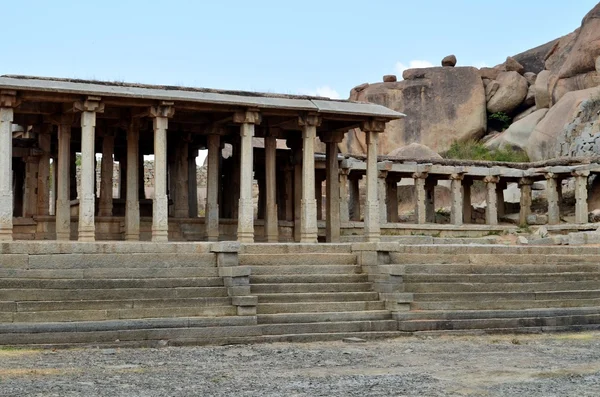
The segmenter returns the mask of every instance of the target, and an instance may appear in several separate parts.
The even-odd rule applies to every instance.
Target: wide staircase
[[[390,253],[390,261],[402,268],[404,292],[413,293],[413,301],[410,305],[410,311],[395,313],[394,318],[399,319],[399,329],[403,331],[438,332],[544,332],[600,328],[600,249],[593,247],[489,247],[465,246],[447,247],[435,246],[421,247],[405,247],[404,252]]]
[[[258,296],[257,319],[262,336],[261,340],[272,341],[338,340],[348,337],[373,338],[401,335],[397,330],[397,323],[379,298],[379,294],[372,291],[372,284],[367,281],[367,277],[356,264],[356,254],[352,253],[350,244],[305,245],[301,244],[261,244],[244,246],[239,263],[251,267],[251,294]]]
[[[95,243],[98,247],[70,245],[67,253],[61,253],[59,245],[53,244],[53,252],[36,254],[0,254],[0,344],[46,344],[109,343],[117,341],[122,345],[128,342],[137,345],[164,340],[195,344],[227,342],[228,338],[243,337],[254,334],[252,317],[236,316],[236,309],[219,274],[214,254],[200,251],[193,244],[171,244],[156,248],[148,244],[137,247],[122,245],[113,252],[101,252],[112,248],[109,244]],[[72,253],[81,248],[86,254]],[[132,252],[121,252],[130,247]]]

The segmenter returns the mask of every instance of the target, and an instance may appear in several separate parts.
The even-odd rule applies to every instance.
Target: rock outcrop
[[[414,142],[425,145],[437,152],[446,151],[455,140],[459,141],[481,138],[486,130],[486,105],[484,87],[478,69],[470,67],[434,67],[428,68],[407,70],[403,73],[404,81],[379,83],[355,87],[351,92],[349,99],[377,103],[407,114],[405,119],[390,122],[380,140],[380,154],[386,154],[397,148]],[[364,134],[359,131],[352,131],[341,145],[344,152],[365,154]]]
[[[498,112],[511,113],[521,105],[527,95],[528,89],[527,80],[516,71],[508,71],[499,73],[496,81],[498,82],[499,86],[495,94],[493,94],[487,103],[487,109],[489,113],[494,113]]]
[[[416,143],[411,143],[411,144],[398,148],[388,153],[388,156],[393,157],[405,159],[423,159],[430,160],[443,158],[439,154],[430,148],[424,145]]]
[[[516,150],[527,151],[527,146],[531,135],[537,125],[544,117],[548,111],[548,109],[541,109],[534,112],[514,123],[506,130],[486,143],[485,146],[491,149],[503,149],[508,147]]]

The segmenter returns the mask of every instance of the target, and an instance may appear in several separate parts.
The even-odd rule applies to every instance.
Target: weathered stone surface
[[[496,138],[486,143],[486,146],[493,149],[501,149],[509,147],[526,151],[530,136],[537,125],[544,117],[548,111],[547,109],[541,109],[514,123]]]
[[[380,136],[379,154],[386,154],[397,148],[414,142],[424,144],[438,153],[448,149],[452,142],[480,138],[486,131],[485,93],[482,80],[477,69],[470,67],[434,67],[421,69],[408,69],[403,75],[405,80],[400,82],[371,84],[359,92],[353,89],[351,99],[381,104],[408,115],[405,119],[393,121],[387,124],[386,132]],[[344,153],[366,154],[366,149],[364,133],[355,130],[347,134],[341,146]]]
[[[577,33],[571,49],[565,61],[562,65],[558,74],[558,78],[566,78],[591,71],[595,70],[595,65],[596,59],[600,54],[600,2],[584,17],[581,27]]]
[[[501,71],[495,68],[483,67],[479,69],[480,76],[483,78],[486,78],[491,80],[495,80],[498,76],[500,72]]]
[[[530,106],[535,105],[535,87],[534,85],[530,85],[527,92],[525,99],[522,104],[524,106]]]
[[[456,65],[457,61],[457,59],[455,55],[449,55],[445,57],[444,57],[441,62],[442,66],[447,67],[453,67]]]
[[[556,75],[566,60],[578,34],[579,28],[573,32],[558,39],[547,53],[545,63],[545,69],[550,71]]]
[[[523,101],[527,95],[528,87],[527,80],[517,72],[513,71],[506,72],[501,72],[498,76],[497,80],[500,85],[498,90],[487,103],[487,109],[489,113],[504,112],[509,113],[516,109]]]
[[[562,79],[552,80],[551,84],[553,84],[552,96],[551,96],[553,104],[558,102],[567,92],[582,90],[595,87],[600,85],[600,77],[596,71],[586,73]]]
[[[370,85],[368,83],[364,83],[355,87],[351,90],[349,99],[353,101],[359,100],[358,99],[358,94]]]
[[[545,66],[544,62],[548,53],[559,39],[556,39],[549,42],[534,48],[528,50],[513,56],[513,58],[523,66],[526,72],[536,73],[536,74],[543,70],[544,70]]]
[[[530,225],[544,225],[548,223],[548,219],[547,215],[539,214],[531,214],[527,216],[527,224]]]
[[[532,72],[525,72],[523,75],[526,79],[528,83],[529,84],[531,85],[535,84],[536,78],[537,80],[537,74]]]
[[[513,119],[513,123],[514,123],[528,116],[538,110],[536,106],[533,106],[516,115]]]
[[[500,87],[500,84],[495,80],[487,80],[489,81],[485,87],[486,102],[491,100],[491,99],[496,93]]]
[[[505,70],[508,71],[513,71],[518,73],[521,74],[525,73],[525,69],[523,65],[522,65],[512,57],[508,56],[504,64]]]
[[[439,154],[428,147],[424,145],[416,143],[410,143],[412,144],[395,149],[388,154],[388,156],[409,159],[439,159],[443,158]]]
[[[591,121],[586,119],[593,116],[593,109],[600,101],[594,98],[600,98],[600,87],[570,92],[564,95],[547,113],[544,119],[540,121],[532,133],[526,147],[527,154],[532,162],[552,158],[571,153],[582,153],[585,149],[582,141],[578,149],[572,146],[581,135],[582,131]]]
[[[517,243],[520,245],[525,245],[529,244],[529,243],[528,239],[523,236],[518,236],[517,239]]]
[[[396,82],[397,80],[397,79],[396,75],[384,75],[383,78],[383,82]]]
[[[538,109],[546,108],[550,108],[550,95],[548,87],[550,75],[550,71],[544,70],[538,74],[535,84],[535,104]]]
[[[596,62],[595,66],[596,72],[600,73],[600,56],[598,56],[596,60]]]

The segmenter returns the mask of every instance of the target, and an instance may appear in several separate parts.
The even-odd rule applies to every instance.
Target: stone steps
[[[550,308],[546,307],[534,309],[514,310],[435,310],[423,311],[397,312],[392,316],[399,321],[422,320],[459,320],[482,319],[521,318],[546,317],[574,316],[579,315],[600,315],[600,306],[593,306],[591,307],[569,308],[560,308],[562,307]]]
[[[465,264],[456,262],[455,264],[405,264],[401,266],[403,268],[406,275],[419,274],[446,275],[457,275],[461,276],[468,275],[496,275],[500,274],[509,275],[557,274],[570,273],[598,273],[600,269],[599,263],[589,264],[574,263],[566,265],[554,264],[544,264],[540,265],[530,264],[520,264],[516,265],[508,264],[499,265],[477,264]]]
[[[321,273],[317,274],[276,275],[257,275],[253,274],[250,276],[250,280],[253,285],[264,284],[276,284],[299,283],[362,283],[367,282],[368,278],[367,274],[324,274]]]
[[[331,275],[334,274],[343,274],[347,275],[360,273],[360,268],[354,264],[348,264],[346,265],[322,265],[318,266],[312,265],[289,265],[267,266],[252,266],[252,275],[257,276],[270,275],[274,276],[289,275],[304,275],[327,274]]]
[[[405,283],[404,292],[412,292],[416,294],[423,293],[478,293],[476,292],[491,293],[493,292],[506,293],[514,292],[519,293],[535,293],[561,291],[592,291],[596,290],[600,287],[600,283],[596,280],[587,280],[585,281],[574,281],[534,282],[530,283],[526,282],[520,283],[492,282],[449,282],[451,283],[433,282]],[[419,296],[419,299],[423,298],[423,296]]]
[[[596,299],[600,298],[600,290],[595,290],[552,291],[534,292],[443,292],[417,293],[413,294],[414,301],[418,302],[433,301],[474,301],[478,300],[482,301],[507,300],[548,300],[571,299]]]
[[[89,289],[0,289],[0,300],[5,301],[9,300],[16,301],[52,301],[87,300],[112,300],[135,299],[160,299],[211,297],[227,297],[227,289],[224,287],[176,287],[174,288],[145,288],[131,289],[127,288]]]
[[[337,302],[360,301],[376,301],[379,297],[377,292],[351,292],[341,291],[341,292],[301,293],[263,293],[257,294],[258,298],[258,304],[267,303],[284,303],[307,302]]]
[[[385,310],[385,304],[381,301],[354,301],[350,302],[319,302],[273,303],[259,303],[257,307],[257,314],[294,313],[328,312],[353,311]]]
[[[557,282],[584,281],[596,280],[600,280],[600,273],[588,272],[539,273],[525,273],[513,274],[499,273],[477,274],[457,274],[437,273],[433,274],[425,273],[407,273],[402,277],[405,283],[468,283],[516,283]]]
[[[372,288],[370,283],[361,282],[351,283],[343,283],[340,282],[336,283],[284,283],[274,284],[270,283],[256,284],[251,284],[251,295],[261,294],[284,293],[309,293],[332,292],[369,292]]]
[[[549,300],[485,300],[471,301],[467,300],[459,301],[426,301],[412,302],[410,305],[411,310],[421,311],[432,310],[520,310],[555,307],[553,308],[589,307],[600,306],[600,298],[596,299],[571,299]]]
[[[280,255],[309,254],[313,253],[322,254],[352,254],[352,244],[330,244],[332,243],[313,245],[315,244],[293,243],[260,243],[258,244],[242,244],[240,254],[243,255],[250,255],[254,254],[267,255]]]
[[[189,253],[179,253],[175,255],[170,253],[151,252],[153,253],[89,253],[81,254],[77,253],[61,254],[62,255],[51,254],[29,255],[27,259],[27,269],[83,269],[116,268],[159,268],[182,267],[212,267],[216,266],[216,262],[215,255],[210,253],[203,253],[199,254]]]
[[[168,268],[114,268],[82,269],[14,269],[0,268],[0,278],[57,279],[86,279],[90,278],[97,279],[107,279],[164,278],[207,277],[218,277],[218,271],[217,267],[172,267]]]
[[[296,254],[243,254],[239,255],[240,265],[253,266],[279,266],[283,265],[290,266],[308,266],[331,265],[335,264],[340,265],[348,265],[356,263],[356,255],[351,253],[300,253]]]
[[[388,320],[392,318],[391,312],[384,310],[372,310],[370,311],[329,312],[290,313],[266,314],[259,314],[257,317],[258,324],[272,324],[295,323],[314,323],[329,322],[352,321],[369,321]]]
[[[389,320],[363,321],[322,322],[296,323],[290,323],[268,324],[259,325],[262,335],[282,335],[298,333],[304,334],[309,333],[344,332],[367,332],[398,331],[398,322],[389,318]]]
[[[88,278],[80,279],[41,279],[19,278],[8,278],[0,279],[0,289],[11,289],[15,288],[30,289],[119,289],[127,288],[131,289],[154,288],[197,287],[214,287],[223,286],[223,282],[221,278],[217,277],[208,277],[168,278],[127,279],[92,279]]]

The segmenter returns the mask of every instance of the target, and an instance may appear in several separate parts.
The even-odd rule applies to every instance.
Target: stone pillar
[[[206,233],[208,241],[218,241],[219,237],[219,205],[218,200],[219,196],[220,162],[221,154],[220,135],[212,134],[207,136],[208,157],[207,160],[207,188],[205,213]]]
[[[106,131],[102,141],[102,149],[101,172],[100,188],[99,209],[98,216],[109,217],[113,215],[113,197],[114,161],[113,157],[114,153],[114,147],[115,137],[111,132]]]
[[[173,180],[171,184],[173,201],[174,206],[173,211],[173,216],[176,218],[187,218],[189,215],[188,199],[189,193],[189,187],[188,178],[189,174],[188,169],[188,163],[189,146],[187,141],[187,137],[179,136],[175,148],[175,152]]]
[[[146,184],[145,177],[145,170],[144,157],[142,152],[139,152],[138,175],[138,195],[139,199],[146,199],[146,193],[145,188]]]
[[[506,209],[504,197],[504,190],[507,186],[506,182],[500,181],[496,186],[497,207],[498,209],[497,213],[499,218],[504,217],[506,213]]]
[[[126,154],[121,153],[115,157],[119,167],[118,172],[118,199],[126,199],[127,191],[127,159]]]
[[[349,202],[349,215],[351,221],[357,221],[357,222],[361,220],[360,195],[360,184],[361,176],[356,173],[351,173],[348,175],[349,187],[349,196],[348,194]]]
[[[284,173],[285,173],[285,221],[294,221],[294,166],[286,166]]]
[[[51,143],[51,125],[45,124],[42,128],[38,137],[38,146],[41,152],[42,152],[39,158],[38,175],[37,188],[37,215],[50,215],[50,175]]]
[[[520,200],[520,204],[519,225],[524,226],[527,224],[527,217],[531,214],[532,194],[532,187],[533,181],[529,178],[521,178],[518,182],[521,194]]]
[[[13,107],[16,105],[16,92],[12,91],[2,91],[0,94],[0,240],[12,240],[13,236],[13,187],[12,164],[12,125],[14,113]]]
[[[321,122],[320,118],[315,115],[305,115],[299,117],[298,121],[302,131],[302,193],[301,210],[300,241],[303,243],[316,243],[318,231],[317,224],[317,205],[315,197],[315,174],[314,147],[317,129]]]
[[[198,208],[198,198],[197,175],[197,166],[196,162],[198,154],[198,149],[190,147],[188,155],[188,168],[187,166],[188,174],[188,216],[191,218],[198,218],[199,213]]]
[[[154,196],[152,210],[153,210],[152,237],[152,242],[164,242],[168,241],[168,207],[167,184],[167,139],[168,119],[172,117],[174,113],[174,109],[171,103],[164,103],[158,106],[151,107],[149,112],[150,116],[153,120],[154,140]]]
[[[70,239],[70,224],[71,176],[71,162],[72,164],[70,143],[71,137],[71,130],[74,116],[70,114],[61,116],[60,123],[58,127],[58,154],[57,163],[55,168],[57,181],[55,190],[56,194],[56,208],[55,212],[56,226],[56,239],[60,241],[66,241]]]
[[[380,225],[387,223],[388,219],[387,218],[387,179],[388,171],[378,171],[377,187],[379,200],[380,203],[379,208],[379,221]]]
[[[333,134],[325,136],[320,139],[326,143],[326,242],[331,243],[336,243],[340,241],[341,216],[340,193],[340,178],[338,156],[338,143],[343,138],[343,134]],[[344,221],[347,221],[348,214],[347,209],[347,197],[345,209],[346,211]]]
[[[486,185],[486,225],[494,226],[498,224],[497,196],[497,184],[499,181],[499,177],[495,176],[489,176],[484,178],[484,182]]]
[[[37,196],[38,174],[39,162],[39,158],[35,156],[28,156],[24,158],[25,164],[24,200],[23,201],[23,217],[33,217],[37,212],[37,205],[38,201]]]
[[[140,217],[139,194],[139,134],[140,124],[139,119],[132,119],[128,127],[127,136],[127,158],[126,162],[127,166],[126,179],[126,197],[125,220],[125,239],[128,241],[138,241],[140,237]]]
[[[576,170],[571,173],[575,178],[575,223],[579,224],[583,224],[588,222],[588,202],[587,204],[588,193],[587,189],[588,177],[590,173],[588,170]]]
[[[69,157],[69,169],[70,181],[69,185],[70,189],[69,192],[69,196],[70,200],[75,200],[79,198],[79,188],[77,180],[77,165],[78,159],[77,152],[72,147]],[[81,153],[79,156],[79,160],[81,160]]]
[[[472,222],[472,215],[471,192],[471,188],[473,181],[472,179],[465,179],[462,181],[463,197],[463,223],[468,224]]]
[[[453,174],[450,176],[451,182],[451,222],[453,225],[460,226],[462,225],[464,220],[463,209],[464,204],[463,193],[462,181],[465,175],[461,174]]]
[[[367,169],[366,173],[367,179],[366,183],[367,189],[364,221],[365,231],[365,237],[368,242],[378,242],[380,238],[380,199],[378,196],[378,184],[377,180],[378,176],[377,162],[379,133],[384,131],[385,123],[377,120],[372,120],[364,122],[361,128],[366,133],[367,157]]]
[[[427,195],[425,187],[428,174],[426,173],[414,173],[413,175],[415,190],[414,194],[415,204],[415,219],[417,224],[425,224],[427,221],[426,213],[427,207]]]
[[[294,170],[294,198],[293,202],[294,222],[294,242],[301,242],[301,225],[302,221],[301,212],[302,190],[302,160],[301,162],[302,155],[301,151],[296,151],[294,155],[295,159]]]
[[[322,176],[319,172],[315,172],[315,191],[316,209],[317,221],[323,220],[323,199],[322,201],[323,195],[323,187],[322,189],[323,181]]]
[[[341,223],[345,223],[350,221],[350,194],[349,173],[349,169],[342,169],[339,173],[339,194],[340,200],[339,211],[340,215],[339,218]]]
[[[278,210],[277,201],[276,160],[276,155],[277,143],[276,136],[273,131],[269,131],[268,135],[264,137],[265,159],[265,183],[266,197],[264,214],[265,212],[265,234],[267,242],[278,242]]]
[[[79,241],[95,241],[95,224],[94,220],[95,206],[95,193],[94,186],[96,178],[95,167],[96,161],[94,148],[96,119],[96,113],[104,111],[104,105],[99,102],[100,98],[94,97],[90,97],[86,100],[75,104],[76,108],[81,111],[81,172],[80,183],[79,218],[78,237]]]
[[[553,173],[545,173],[546,183],[546,194],[548,206],[548,224],[555,225],[560,223],[560,210],[558,192],[558,185],[556,175]]]
[[[234,118],[234,123],[241,124],[240,129],[241,144],[240,149],[240,195],[238,209],[238,223],[237,238],[239,242],[243,242],[250,243],[254,242],[254,204],[252,195],[253,177],[253,141],[255,125],[261,123],[261,117],[257,110],[247,110],[249,111],[235,113]]]
[[[426,202],[425,200],[426,208],[426,222],[431,223],[436,223],[435,214],[435,187],[437,184],[437,180],[430,178],[427,179],[425,184],[426,196]]]
[[[395,223],[399,222],[398,205],[398,182],[399,182],[396,178],[392,178],[388,177],[386,181],[387,186],[386,193],[386,198],[387,216],[388,222]]]

